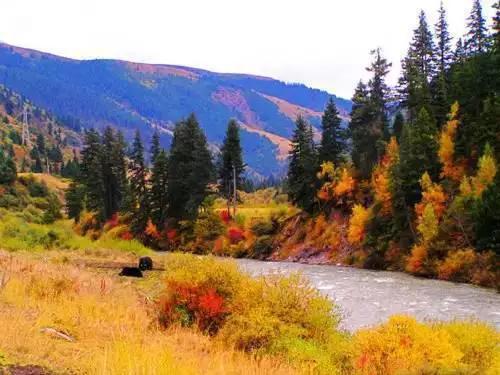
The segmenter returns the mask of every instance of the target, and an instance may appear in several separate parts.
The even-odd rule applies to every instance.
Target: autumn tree
[[[441,177],[449,179],[456,183],[460,183],[461,180],[465,172],[463,163],[456,160],[455,155],[455,141],[456,135],[460,122],[458,117],[459,115],[459,105],[457,101],[452,106],[448,121],[442,129],[439,142],[439,149],[438,153],[441,164],[442,164]]]

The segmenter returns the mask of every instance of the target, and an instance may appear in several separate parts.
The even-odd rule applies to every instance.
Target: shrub
[[[273,249],[273,237],[266,235],[265,236],[261,236],[256,239],[252,246],[251,253],[251,257],[257,259],[264,259],[268,257],[272,253]]]
[[[377,327],[358,331],[354,336],[352,364],[356,372],[360,374],[393,374],[408,373],[415,374],[452,372],[458,368],[462,354],[459,349],[452,345],[450,334],[441,330],[434,330],[430,327],[420,323],[411,317],[401,316],[393,316],[388,322]]]
[[[244,231],[241,229],[237,227],[232,227],[228,229],[228,237],[232,245],[233,244],[237,244],[245,239]]]
[[[251,228],[251,230],[255,235],[259,236],[263,236],[270,235],[274,234],[277,228],[276,227],[276,223],[271,220],[259,220],[253,224]]]
[[[200,214],[194,225],[194,233],[197,238],[206,241],[213,241],[223,233],[225,229],[223,223],[216,213],[211,211],[207,211]]]
[[[298,348],[307,346],[313,349],[306,360],[318,364],[324,361],[325,356],[329,356],[328,346],[330,342],[338,342],[339,336],[337,328],[339,319],[334,306],[302,277],[298,275],[287,277],[274,276],[256,279],[241,273],[235,263],[228,261],[218,261],[211,257],[200,258],[184,254],[168,254],[166,262],[167,269],[165,289],[160,305],[160,319],[165,325],[173,324],[196,325],[214,335],[224,343],[249,352],[270,353],[286,355],[291,360],[301,360],[297,354]],[[337,365],[330,361],[331,366]]]
[[[438,276],[440,279],[449,280],[460,281],[465,282],[470,280],[470,275],[471,269],[476,261],[476,252],[472,249],[465,249],[459,250],[450,253],[442,263],[438,267]]]

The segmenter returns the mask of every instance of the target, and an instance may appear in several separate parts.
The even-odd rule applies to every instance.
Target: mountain
[[[240,121],[246,161],[252,174],[262,176],[282,173],[288,149],[288,141],[293,131],[295,118],[299,113],[308,118],[315,127],[319,127],[321,114],[330,94],[321,90],[309,88],[302,84],[290,84],[270,78],[243,74],[216,73],[200,69],[179,66],[146,64],[117,60],[77,60],[0,43],[0,84],[19,93],[38,106],[46,109],[73,128],[114,126],[123,130],[127,138],[131,137],[135,129],[139,129],[147,142],[156,128],[160,130],[162,145],[169,146],[175,123],[194,111],[207,135],[208,141],[216,147],[222,142],[228,120],[233,117]],[[346,119],[351,107],[351,102],[332,95],[338,106],[342,116]]]

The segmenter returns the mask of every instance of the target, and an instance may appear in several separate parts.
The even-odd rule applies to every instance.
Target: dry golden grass
[[[158,286],[161,277],[154,273],[142,280],[122,279],[114,275],[116,271],[90,269],[77,264],[77,259],[82,260],[82,253],[49,252],[38,255],[0,252],[0,351],[12,363],[41,365],[57,373],[101,374],[292,374],[297,371],[276,358],[269,357],[259,358],[226,348],[198,332],[176,327],[166,331],[157,326],[153,302],[150,297]],[[51,328],[75,338],[73,342],[42,332],[42,328]],[[131,261],[131,257],[118,253],[105,258],[117,261]],[[89,260],[101,259],[98,253],[86,254]]]

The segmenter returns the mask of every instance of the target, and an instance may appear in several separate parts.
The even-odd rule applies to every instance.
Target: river
[[[244,270],[252,275],[263,275],[273,273],[285,273],[300,272],[309,279],[314,286],[333,300],[339,307],[343,316],[342,327],[350,331],[380,323],[395,314],[410,314],[420,320],[445,320],[473,318],[488,322],[500,329],[500,295],[496,291],[465,284],[459,284],[443,281],[417,278],[403,273],[382,271],[375,271],[343,267],[315,265],[281,262],[264,262],[239,258],[238,263]]]

